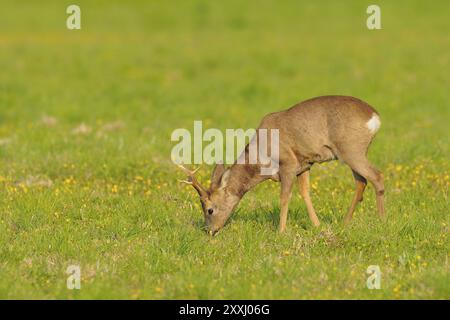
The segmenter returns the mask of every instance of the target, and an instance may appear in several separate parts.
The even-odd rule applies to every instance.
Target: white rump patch
[[[371,133],[376,133],[380,127],[381,123],[380,119],[378,115],[374,113],[371,118],[366,124],[367,127]]]

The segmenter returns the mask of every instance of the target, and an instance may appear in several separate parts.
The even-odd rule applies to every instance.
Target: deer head
[[[193,171],[190,170],[181,165],[178,166],[188,175],[187,180],[181,180],[179,181],[193,186],[199,195],[206,226],[210,234],[213,235],[219,231],[224,226],[240,199],[240,197],[232,194],[229,189],[228,185],[231,169],[225,169],[224,164],[217,164],[213,171],[209,189],[204,188],[195,177],[195,174],[199,168]]]

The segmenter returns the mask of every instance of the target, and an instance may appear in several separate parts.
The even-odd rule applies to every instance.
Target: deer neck
[[[235,164],[229,169],[231,170],[227,188],[229,192],[241,198],[243,197],[245,193],[264,180],[269,178],[260,174],[260,166],[256,164]]]

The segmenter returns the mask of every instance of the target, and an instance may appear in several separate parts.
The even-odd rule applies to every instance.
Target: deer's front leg
[[[280,203],[280,215],[279,232],[282,233],[285,231],[287,219],[288,207],[290,199],[292,192],[293,181],[296,173],[286,173],[284,174],[280,173],[281,186]]]
[[[300,194],[305,202],[310,219],[312,223],[317,228],[320,224],[319,220],[314,209],[310,196],[310,171],[308,170],[299,175],[298,178]]]

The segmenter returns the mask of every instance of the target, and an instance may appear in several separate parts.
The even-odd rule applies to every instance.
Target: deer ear
[[[227,186],[230,175],[231,170],[229,169],[227,169],[223,174],[221,178],[220,184],[220,188],[225,188]]]
[[[225,167],[222,163],[218,163],[215,167],[212,174],[211,181],[211,185],[210,189],[216,189],[220,186],[222,175],[223,175],[225,171]]]

